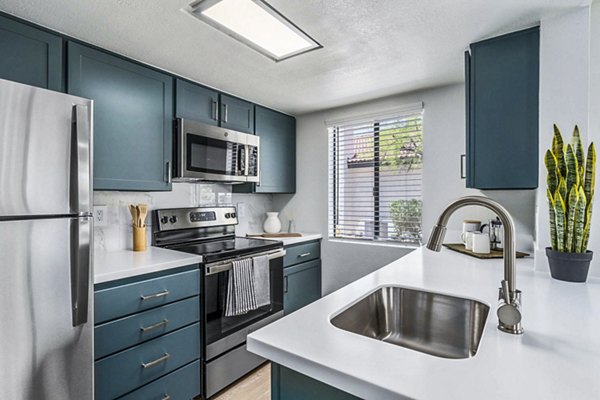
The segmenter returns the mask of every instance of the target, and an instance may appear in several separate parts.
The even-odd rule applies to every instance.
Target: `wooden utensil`
[[[132,219],[132,224],[135,225],[137,220],[137,213],[136,208],[133,204],[129,204],[129,206],[128,206]]]
[[[143,203],[142,203],[138,205],[139,213],[140,228],[141,227],[146,227],[145,221],[147,216],[148,210],[148,205]]]

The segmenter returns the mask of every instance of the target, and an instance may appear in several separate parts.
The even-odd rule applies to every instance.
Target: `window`
[[[336,238],[411,244],[420,244],[422,239],[421,215],[422,208],[423,132],[422,128],[423,108],[421,104],[381,116],[364,118],[328,124],[329,138],[329,237]]]

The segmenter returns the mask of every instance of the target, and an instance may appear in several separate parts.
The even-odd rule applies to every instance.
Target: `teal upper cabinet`
[[[64,91],[63,78],[63,45],[62,38],[44,31],[2,16],[0,16],[0,64],[0,78],[43,88],[59,91]]]
[[[180,118],[190,119],[212,125],[218,125],[219,94],[217,91],[180,79],[176,79],[176,116]]]
[[[256,186],[255,193],[295,193],[296,189],[296,118],[256,105],[256,112],[255,121],[256,133],[260,138],[260,184]]]
[[[255,133],[254,118],[254,104],[246,101],[222,94],[220,96],[220,124],[222,127],[242,132],[251,133]]]
[[[68,42],[68,93],[94,99],[94,190],[105,190],[163,191],[171,189],[173,103],[173,78],[167,75],[126,60],[73,42]]]
[[[482,189],[532,189],[538,187],[539,131],[538,113],[539,93],[539,28],[536,27],[472,44],[466,58],[467,138],[467,187]]]
[[[296,189],[296,118],[256,105],[255,118],[255,134],[260,137],[260,158],[259,162],[260,174],[260,184],[234,185],[234,192],[275,193],[295,193]]]

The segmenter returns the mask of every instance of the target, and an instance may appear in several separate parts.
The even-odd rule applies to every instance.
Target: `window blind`
[[[422,123],[423,117],[423,107],[406,109],[396,113],[368,118],[364,117],[328,124],[329,142],[329,237],[336,238],[357,239],[372,241],[386,241],[413,244],[420,244],[422,239],[421,219],[422,207],[423,135]]]

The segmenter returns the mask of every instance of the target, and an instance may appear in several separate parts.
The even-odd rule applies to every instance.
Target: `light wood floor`
[[[211,400],[271,400],[271,384],[270,380],[271,374],[271,370],[270,363],[267,363],[251,373],[225,390],[212,397]]]

